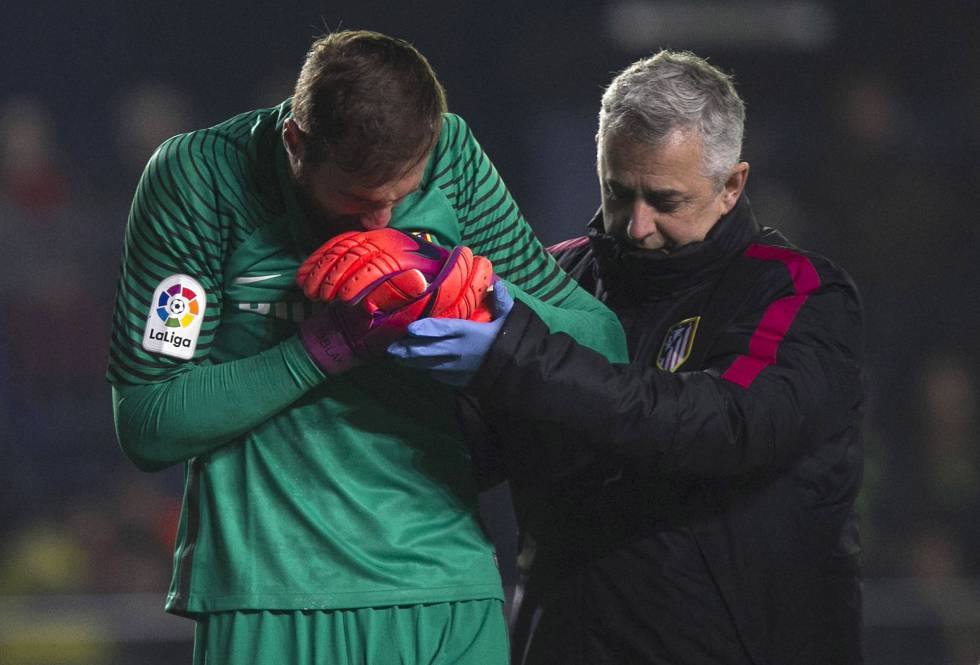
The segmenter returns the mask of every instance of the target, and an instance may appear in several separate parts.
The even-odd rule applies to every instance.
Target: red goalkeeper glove
[[[459,318],[483,321],[491,319],[484,301],[493,277],[492,265],[485,257],[476,256],[466,247],[456,247],[452,252],[403,232],[389,228],[368,231],[343,233],[333,238],[318,249],[303,263],[297,274],[297,282],[309,299],[330,301],[339,300],[346,303],[359,305],[373,315],[398,311],[396,318],[406,324],[424,316]]]
[[[448,254],[446,250],[394,229],[384,228],[371,231],[356,231],[339,234],[325,243],[308,258],[298,270],[297,281],[306,296],[313,300],[329,301],[338,300],[352,304],[362,303],[369,312],[390,309],[398,302],[404,303],[419,296],[441,269]]]

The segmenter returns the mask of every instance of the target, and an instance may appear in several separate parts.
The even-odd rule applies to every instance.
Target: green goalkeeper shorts
[[[478,600],[421,605],[314,611],[242,611],[209,613],[198,618],[195,636],[194,665],[502,665],[508,663],[508,639],[502,604],[500,600]]]

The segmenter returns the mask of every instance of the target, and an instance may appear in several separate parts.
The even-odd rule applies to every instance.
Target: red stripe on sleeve
[[[796,294],[778,299],[768,306],[749,343],[749,354],[739,356],[720,377],[747,389],[765,367],[775,363],[779,346],[808,296],[820,286],[819,275],[810,260],[800,253],[784,248],[757,244],[749,246],[745,253],[748,257],[763,260],[781,261],[789,271]]]
[[[586,236],[582,236],[563,241],[546,248],[546,251],[551,254],[555,254],[557,252],[572,249],[587,244],[590,239]]]

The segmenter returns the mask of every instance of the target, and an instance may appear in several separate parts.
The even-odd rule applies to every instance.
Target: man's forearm
[[[143,385],[117,385],[113,387],[113,403],[117,435],[124,452],[139,468],[149,471],[157,470],[219,448],[278,413],[323,380],[323,374],[312,364],[296,337],[254,356],[224,364],[199,366],[168,381]]]

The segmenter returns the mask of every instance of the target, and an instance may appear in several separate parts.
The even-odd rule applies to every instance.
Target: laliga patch
[[[193,357],[201,327],[206,304],[206,295],[200,283],[193,278],[182,274],[176,274],[164,279],[155,290],[148,315],[142,346],[147,351],[186,360]]]
[[[656,367],[673,373],[687,360],[690,354],[701,316],[697,316],[680,321],[673,325],[666,334],[657,358]]]

